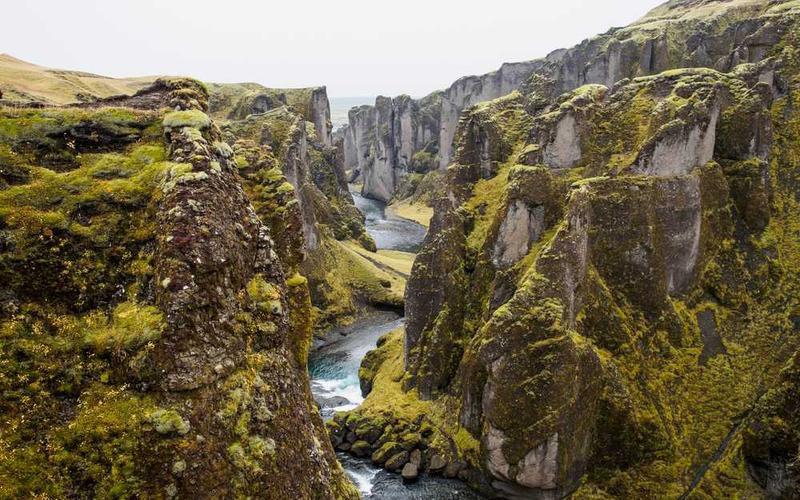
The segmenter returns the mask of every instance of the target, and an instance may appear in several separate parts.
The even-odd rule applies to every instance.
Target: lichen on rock
[[[307,283],[296,277],[286,281],[286,271],[294,275],[292,255],[276,245],[244,192],[232,152],[215,123],[206,115],[208,95],[204,85],[189,79],[163,79],[136,94],[73,107],[35,110],[0,109],[0,151],[14,160],[15,170],[4,173],[0,196],[0,410],[6,423],[0,431],[0,497],[51,497],[276,496],[291,490],[302,496],[356,498],[358,494],[337,463],[309,391],[305,361],[311,330]]]

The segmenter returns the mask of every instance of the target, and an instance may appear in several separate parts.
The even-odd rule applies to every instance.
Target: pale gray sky
[[[460,76],[490,72],[502,63],[537,58],[559,47],[568,47],[609,28],[633,22],[662,1],[658,0],[295,0],[270,1],[218,0],[18,0],[3,2],[0,12],[4,21],[0,37],[0,51],[43,66],[81,70],[113,76],[136,76],[157,74],[190,75],[207,81],[228,82],[253,81],[275,87],[327,86],[331,97],[406,93],[418,96],[447,86]]]

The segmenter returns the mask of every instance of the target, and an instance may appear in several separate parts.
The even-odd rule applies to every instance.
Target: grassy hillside
[[[0,54],[0,89],[4,100],[25,102],[36,101],[47,104],[60,105],[86,100],[117,95],[132,94],[156,80],[155,76],[119,79],[83,72],[53,69],[40,66],[17,59],[7,54]]]

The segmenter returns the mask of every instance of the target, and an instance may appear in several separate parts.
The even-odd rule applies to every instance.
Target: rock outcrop
[[[210,97],[209,102],[209,113],[215,118],[223,120],[241,120],[253,115],[259,115],[286,106],[292,111],[299,114],[313,124],[317,141],[328,147],[332,146],[332,127],[330,119],[330,107],[325,87],[320,87],[293,89],[282,89],[268,88],[256,83],[243,83],[239,84],[209,84]]]
[[[800,11],[794,2],[679,2],[668,3],[634,26],[583,43],[581,50],[556,53],[518,92],[468,109],[459,120],[453,164],[445,174],[447,192],[435,202],[436,212],[407,286],[407,328],[367,358],[370,392],[363,406],[332,425],[383,429],[376,447],[425,430],[430,434],[415,445],[427,458],[440,457],[435,471],[460,462],[458,476],[488,494],[509,498],[611,497],[615,498],[769,496],[790,498],[798,494],[796,413],[797,301],[800,279],[793,263],[800,245],[797,171],[799,55]],[[704,59],[714,68],[669,69]],[[650,37],[669,27],[670,36],[661,43]],[[692,48],[679,58],[673,40]],[[640,58],[645,43],[651,46],[649,61]]]
[[[435,168],[433,164],[438,147],[438,116],[441,105],[441,93],[435,93],[420,100],[415,100],[406,95],[395,98],[378,97],[374,106],[362,106],[351,110],[349,114],[349,124],[343,132],[345,168],[363,181],[362,195],[386,202],[390,200],[408,174],[429,172]]]
[[[311,338],[309,289],[289,248],[302,248],[302,241],[277,243],[271,236],[270,220],[260,218],[242,186],[234,151],[207,112],[208,91],[198,81],[166,78],[135,94],[76,107],[43,109],[0,109],[0,408],[4,423],[0,435],[0,497],[281,497],[289,492],[300,497],[357,498],[358,494],[337,463],[310,393],[305,361]],[[275,206],[292,212],[292,200],[274,198]],[[302,239],[301,232],[279,235],[285,239]]]
[[[728,72],[739,64],[759,61],[780,37],[784,27],[775,22],[779,7],[770,15],[761,16],[765,4],[763,0],[733,0],[719,4],[674,0],[663,5],[628,27],[614,29],[584,41],[575,47],[555,51],[544,58],[526,62],[505,64],[495,72],[461,78],[444,91],[437,94],[437,106],[430,109],[429,128],[438,130],[432,142],[425,141],[423,148],[417,147],[411,156],[421,151],[435,156],[426,165],[445,169],[454,159],[456,131],[463,111],[476,104],[498,98],[516,90],[532,96],[530,106],[548,103],[560,95],[588,84],[597,84],[609,87],[624,79],[657,74],[673,68],[705,67]],[[385,141],[385,131],[393,131],[391,115],[376,113],[377,106],[359,108],[357,115],[377,115],[366,130],[363,123],[351,121],[350,130],[362,138],[344,150],[348,169],[358,168],[365,179],[371,176],[376,179],[368,186],[364,184],[364,195],[383,200],[392,198],[398,185],[388,181],[401,177],[405,171],[402,165],[379,153],[375,155],[369,152],[390,152],[400,141]],[[571,118],[566,117],[555,132],[561,142],[570,140]],[[555,155],[574,150],[574,144],[562,142],[555,145],[551,153]],[[554,164],[568,165],[574,158],[554,157]],[[673,153],[665,143],[660,151],[665,155]],[[357,130],[384,131],[371,135]],[[393,166],[398,170],[393,174],[388,169]]]
[[[241,86],[215,85],[211,103],[217,103],[217,112],[229,117],[221,127],[226,141],[231,145],[236,165],[244,180],[244,186],[260,217],[270,225],[275,240],[293,264],[299,265],[301,274],[308,278],[314,312],[315,330],[319,332],[347,321],[362,310],[374,307],[402,307],[402,292],[383,285],[389,278],[379,269],[347,248],[351,241],[369,251],[375,251],[375,243],[365,230],[364,217],[355,207],[347,183],[341,149],[329,146],[316,134],[319,130],[313,123],[313,112],[302,113],[297,110],[328,109],[327,97],[311,89],[294,90],[292,95],[281,92],[272,109],[259,108],[254,111],[248,103],[265,96],[263,87],[256,93],[246,90],[241,95]],[[238,103],[235,113],[225,112],[223,102]],[[316,101],[321,98],[327,101],[324,105]],[[295,236],[300,232],[304,235],[300,240]]]

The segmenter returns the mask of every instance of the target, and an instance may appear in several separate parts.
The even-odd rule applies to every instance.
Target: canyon
[[[795,0],[670,0],[635,22],[531,61],[504,64],[494,73],[465,77],[422,98],[383,96],[349,111],[346,125],[334,131],[326,87],[274,88],[255,83],[215,83],[168,76],[122,79],[38,66],[0,55],[0,417],[0,498],[526,498],[796,498],[800,493],[800,336],[800,93],[800,3]]]

